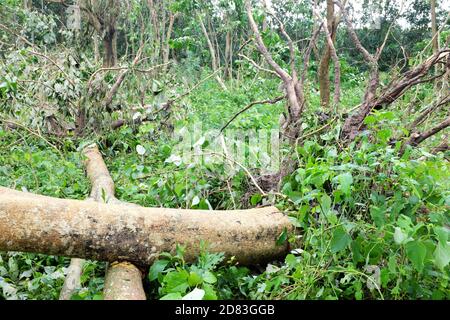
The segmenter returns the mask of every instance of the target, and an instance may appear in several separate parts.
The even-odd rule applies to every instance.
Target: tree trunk
[[[165,64],[163,68],[163,72],[167,70],[167,64],[169,60],[170,48],[170,41],[173,28],[174,21],[176,17],[176,14],[170,13],[169,20],[169,25],[167,30],[167,34],[165,38],[164,48],[163,59],[163,64]]]
[[[430,0],[431,10],[431,21],[432,35],[433,53],[436,53],[438,50],[439,52],[439,37],[437,29],[436,16],[436,0]]]
[[[112,67],[116,65],[116,56],[117,58],[115,39],[116,39],[115,34],[115,30],[113,29],[106,33],[106,34],[103,39],[104,52],[103,55],[103,67],[106,68]]]
[[[199,20],[202,31],[207,41],[207,44],[210,52],[211,58],[211,62],[213,71],[215,72],[218,70],[218,66],[216,56],[216,51],[215,51],[213,43],[211,41],[205,26],[201,18],[199,16]],[[216,74],[216,79],[222,88],[224,90],[228,90],[227,89],[220,76]]]
[[[225,76],[223,77],[231,79],[232,78],[231,69],[231,32],[229,29],[226,33],[225,44],[225,54],[224,58],[225,66]]]
[[[318,73],[319,82],[320,98],[320,103],[322,107],[328,108],[330,103],[330,88],[329,69],[329,65],[331,57],[331,49],[329,44],[325,41],[325,46],[323,54],[321,58]],[[331,34],[331,38],[334,43],[335,35],[336,23],[334,15],[334,5],[333,0],[327,0],[327,25],[328,29]]]
[[[27,10],[30,10],[32,7],[32,0],[23,0],[23,8]]]
[[[118,204],[108,204],[86,201],[61,199],[21,192],[6,188],[0,186],[0,251],[21,251],[81,258],[103,261],[128,261],[134,264],[144,266],[152,264],[161,252],[175,252],[177,244],[186,245],[185,261],[195,261],[200,251],[201,241],[205,241],[209,246],[210,252],[224,252],[227,258],[234,256],[239,263],[249,265],[270,261],[283,256],[288,251],[288,244],[277,245],[276,241],[283,231],[293,229],[289,219],[274,207],[267,207],[244,210],[216,211],[134,207]]]
[[[94,34],[93,37],[93,45],[94,57],[95,63],[98,63],[100,59],[99,46],[99,42],[98,35]]]

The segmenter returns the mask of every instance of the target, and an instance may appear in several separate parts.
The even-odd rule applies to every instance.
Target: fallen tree
[[[106,261],[126,261],[141,266],[147,266],[153,263],[161,252],[174,252],[178,243],[186,246],[185,261],[194,261],[199,254],[201,241],[205,241],[209,245],[208,249],[212,252],[224,252],[227,257],[234,256],[239,263],[248,265],[266,262],[283,256],[288,249],[288,244],[276,245],[276,240],[284,230],[290,230],[292,226],[287,218],[274,207],[267,207],[243,210],[217,211],[158,208],[148,208],[118,204],[108,204],[86,201],[61,199],[16,191],[8,188],[0,187],[0,251],[22,251]]]

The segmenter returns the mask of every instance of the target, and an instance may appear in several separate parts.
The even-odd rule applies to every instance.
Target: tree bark
[[[107,269],[104,287],[104,300],[145,300],[146,296],[142,284],[142,273],[137,267],[130,263],[126,262],[114,262]],[[90,179],[92,186],[90,197],[98,202],[136,206],[133,204],[126,204],[114,197],[115,189],[114,183],[99,151],[95,144],[85,148],[84,153],[87,158],[86,167],[87,174]]]
[[[329,67],[329,63],[332,56],[332,49],[328,41],[326,41],[324,52],[321,58],[318,73],[319,81],[320,99],[320,103],[322,107],[328,108],[330,100],[330,90]],[[327,27],[333,43],[335,38],[336,23],[334,15],[334,5],[333,0],[327,0]]]
[[[86,174],[91,183],[91,191],[89,199],[99,202],[114,202],[119,201],[114,198],[114,183],[109,174],[108,170],[96,145],[86,146],[83,150],[83,154],[86,158],[85,164],[86,168]],[[77,289],[81,288],[80,279],[85,259],[73,258],[70,263],[65,281],[60,293],[59,300],[70,300],[71,297]]]
[[[211,61],[213,72],[217,72],[218,68],[216,53],[213,43],[211,41],[205,26],[201,17],[199,15],[199,20],[202,31],[207,41],[207,43],[210,53],[211,57]],[[227,88],[219,75],[217,75],[216,78],[217,81],[222,88],[223,90],[227,90]]]
[[[64,283],[59,296],[59,300],[70,300],[72,296],[77,290],[81,288],[81,283],[80,279],[82,274],[83,264],[84,266],[85,261],[84,259],[76,258],[72,258],[69,265]]]
[[[238,262],[245,265],[263,263],[283,256],[288,251],[288,244],[276,245],[276,240],[284,230],[291,230],[292,226],[288,218],[273,207],[267,207],[244,210],[216,211],[134,207],[118,204],[108,204],[86,201],[61,199],[21,192],[6,188],[0,186],[0,251],[22,251],[81,258],[103,261],[127,261],[140,266],[146,266],[152,264],[161,252],[175,252],[177,244],[186,245],[185,261],[195,261],[200,251],[200,241],[206,241],[211,252],[224,252],[227,257],[234,256]]]
[[[104,37],[103,38],[104,53],[103,58],[103,67],[106,68],[112,67],[116,65],[116,59],[117,55],[116,50],[116,46],[114,43],[114,39],[116,39],[115,34],[115,30],[113,29],[109,31],[108,31]]]
[[[166,34],[164,47],[163,60],[163,64],[165,64],[164,68],[163,66],[163,71],[166,71],[167,69],[167,65],[169,60],[170,48],[170,41],[173,28],[174,21],[177,15],[177,14],[170,13],[169,20],[169,25],[167,30],[167,34]]]
[[[432,37],[433,53],[436,53],[439,49],[439,37],[437,28],[436,17],[436,0],[430,0],[431,10],[431,19]]]
[[[415,146],[416,146],[427,139],[450,126],[450,117],[447,117],[447,118],[436,126],[422,133],[418,133],[416,132],[412,134],[408,140],[404,143],[402,145],[399,151],[399,155],[402,156],[404,153],[408,145]]]

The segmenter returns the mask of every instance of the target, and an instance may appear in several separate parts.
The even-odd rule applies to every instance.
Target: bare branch
[[[402,146],[399,152],[399,153],[401,157],[404,153],[408,145],[415,146],[416,146],[427,139],[436,134],[442,130],[450,126],[450,117],[447,117],[447,118],[436,126],[422,133],[413,133],[409,139]]]
[[[321,19],[323,24],[325,33],[326,39],[330,53],[334,63],[335,82],[334,95],[334,103],[336,110],[338,106],[340,99],[340,68],[339,59],[337,55],[336,50],[333,43],[332,36],[328,27],[326,19],[322,18],[319,13],[315,10],[314,9],[314,13],[320,22]]]
[[[284,95],[271,99],[259,101],[255,101],[251,103],[237,113],[220,129],[219,133],[222,133],[229,125],[229,124],[241,114],[249,109],[255,105],[262,104],[273,104],[282,100],[285,98],[285,95]]]
[[[275,72],[272,70],[267,69],[262,67],[255,62],[255,61],[248,57],[243,54],[240,53],[237,55],[247,60],[248,61],[255,67],[259,70],[262,71],[272,74],[278,77],[280,76]]]
[[[254,20],[251,5],[249,0],[246,0],[245,4],[248,18],[249,19],[249,23],[255,36],[255,38],[258,49],[263,55],[266,60],[269,64],[271,66],[284,82],[288,82],[292,79],[290,75],[284,70],[274,61],[272,56],[265,45],[262,38],[255,21]]]
[[[340,1],[336,0],[334,2],[338,5],[341,10],[342,14],[343,17],[347,27],[347,29],[352,40],[358,50],[363,56],[366,62],[370,64],[376,64],[376,60],[373,55],[370,54],[362,45],[350,21],[345,8],[343,4]]]

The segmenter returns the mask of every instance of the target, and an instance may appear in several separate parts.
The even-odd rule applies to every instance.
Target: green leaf
[[[203,273],[203,280],[207,283],[212,284],[217,282],[217,278],[216,277],[212,272],[208,271],[207,271]]]
[[[170,261],[168,260],[156,260],[150,268],[148,277],[150,281],[156,280],[159,274],[163,271]]]
[[[364,123],[367,124],[373,124],[377,122],[377,118],[375,116],[371,115],[369,116],[368,116],[364,119]]]
[[[389,129],[382,129],[377,132],[377,136],[382,142],[386,142],[391,136],[392,135],[392,131]]]
[[[433,229],[435,234],[436,234],[439,242],[442,243],[446,243],[448,240],[448,234],[449,232],[443,227],[439,226],[435,226]]]
[[[321,208],[323,214],[327,215],[330,210],[331,206],[331,199],[327,194],[323,194],[320,200],[320,204]]]
[[[427,253],[426,246],[422,243],[418,241],[411,241],[407,243],[406,243],[405,247],[407,256],[412,263],[414,267],[417,271],[422,272],[424,265],[426,254]]]
[[[350,243],[352,239],[351,238],[345,230],[341,227],[334,229],[333,236],[331,242],[331,251],[332,253],[336,253],[342,250],[347,247]]]
[[[178,197],[180,197],[181,196],[183,191],[185,187],[185,184],[183,183],[178,183],[177,185],[176,183],[174,190]]]
[[[164,278],[164,283],[166,284],[165,289],[166,292],[171,293],[179,292],[180,293],[185,293],[186,290],[189,286],[188,281],[189,275],[187,271],[185,270],[180,270],[176,271],[173,271],[168,273]]]
[[[302,193],[298,191],[290,191],[288,194],[289,198],[296,204],[298,204],[303,200]]]
[[[370,210],[370,214],[377,227],[381,227],[385,225],[385,208],[383,207],[371,206]]]
[[[434,256],[434,262],[437,267],[442,270],[449,264],[450,258],[450,247],[447,243],[443,244],[444,243],[439,243],[437,246],[433,256]]]
[[[207,284],[205,284],[203,285],[203,289],[205,292],[205,296],[204,294],[203,300],[217,300],[218,298],[216,293],[214,289],[211,285]]]
[[[352,240],[351,247],[353,260],[356,265],[359,262],[364,261],[364,257],[361,253],[361,246],[360,241],[361,243],[361,239],[359,236],[358,238],[353,241]]]
[[[337,178],[339,182],[340,188],[346,195],[350,194],[351,188],[351,186],[353,182],[353,178],[351,173],[349,172],[345,172],[347,173],[340,174]]]
[[[192,287],[202,283],[203,281],[202,277],[200,275],[195,272],[191,271],[189,275],[188,281],[189,285],[190,286]]]
[[[284,229],[278,238],[276,242],[276,245],[279,246],[283,245],[287,240],[287,228],[284,228]]]
[[[252,194],[251,200],[251,204],[254,206],[262,200],[262,198],[261,194],[254,194],[253,196]]]
[[[179,292],[175,292],[177,293],[170,293],[160,298],[160,300],[181,300],[182,296]]]

